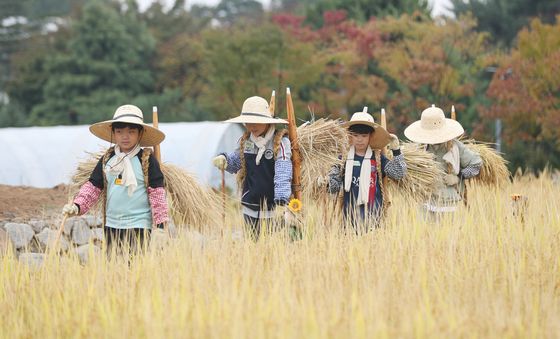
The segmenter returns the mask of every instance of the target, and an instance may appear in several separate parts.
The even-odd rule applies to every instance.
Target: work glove
[[[62,212],[63,215],[72,216],[78,215],[79,213],[79,208],[77,204],[71,203],[72,204],[67,204],[63,207]]]
[[[400,143],[398,137],[394,134],[390,134],[390,141],[388,145],[391,150],[396,150],[400,149]]]
[[[448,186],[453,186],[458,184],[459,182],[459,178],[457,175],[453,174],[446,174],[443,179],[444,183]]]
[[[227,160],[225,156],[223,155],[219,155],[214,158],[213,158],[212,162],[214,166],[221,170],[225,170],[227,167]]]

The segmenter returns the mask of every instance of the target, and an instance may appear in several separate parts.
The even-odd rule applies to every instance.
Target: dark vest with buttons
[[[265,202],[268,210],[274,209],[274,184],[275,166],[274,151],[267,146],[265,152],[261,158],[259,165],[256,164],[256,158],[257,154],[244,152],[244,157],[246,172],[243,188],[241,201],[243,205],[253,210],[258,211],[264,208]]]

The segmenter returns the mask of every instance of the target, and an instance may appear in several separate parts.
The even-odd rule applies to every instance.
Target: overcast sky
[[[433,5],[433,10],[432,14],[437,16],[437,15],[449,13],[444,9],[450,5],[450,0],[429,0]],[[220,0],[187,0],[187,5],[197,4],[216,5]],[[142,10],[148,7],[150,3],[154,2],[154,0],[137,0],[140,4]],[[173,0],[160,0],[165,3],[169,3],[169,4],[173,3]],[[270,1],[268,0],[260,0],[263,4],[268,5]]]

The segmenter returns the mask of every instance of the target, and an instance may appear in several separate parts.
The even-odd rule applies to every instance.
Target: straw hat
[[[446,118],[443,110],[433,105],[421,112],[421,119],[413,123],[405,129],[404,133],[407,138],[416,143],[429,144],[436,144],[443,143],[458,137],[464,133],[464,130],[460,123],[452,119]]]
[[[135,124],[143,127],[143,131],[139,146],[147,147],[145,146],[154,146],[159,144],[165,139],[165,134],[159,130],[143,122],[143,113],[137,106],[131,105],[124,105],[117,108],[114,114],[113,119],[93,124],[89,129],[91,133],[100,138],[109,142],[114,142],[114,138],[112,138],[112,132],[111,127],[114,122],[119,122]]]
[[[235,118],[230,119],[225,121],[231,123],[245,123],[268,124],[286,124],[289,122],[282,119],[274,118],[270,111],[268,102],[263,97],[254,96],[245,100],[243,104],[241,115]]]
[[[363,111],[354,113],[349,121],[343,125],[348,128],[354,125],[366,125],[371,127],[375,130],[370,139],[370,147],[373,149],[381,149],[387,145],[390,141],[390,135],[383,127],[378,124],[374,122],[374,118],[371,114],[367,113],[367,107],[364,107]]]

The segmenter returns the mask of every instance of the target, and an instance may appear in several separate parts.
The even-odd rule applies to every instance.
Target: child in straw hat
[[[286,130],[278,131],[275,126],[279,124],[287,124],[286,120],[274,118],[269,108],[268,102],[263,98],[255,96],[244,100],[241,116],[225,121],[233,123],[241,123],[245,125],[246,131],[240,140],[238,149],[230,153],[222,153],[213,159],[214,166],[230,173],[238,173],[238,185],[242,189],[241,202],[244,219],[252,238],[258,240],[263,223],[272,219],[275,215],[282,214],[287,219],[290,212],[285,208],[291,195],[292,168],[291,155],[291,146]]]
[[[464,189],[464,179],[471,178],[479,174],[482,164],[480,155],[468,149],[463,143],[456,139],[463,134],[464,130],[460,123],[452,119],[445,118],[443,110],[433,105],[423,111],[420,120],[413,123],[405,129],[404,133],[407,138],[414,142],[426,145],[426,150],[434,155],[436,161],[443,170],[445,174],[437,189],[424,205],[425,211],[433,219],[450,212],[455,212],[457,203],[462,200],[462,193]]]
[[[101,197],[104,201],[104,230],[108,251],[114,245],[128,244],[133,248],[143,248],[145,238],[149,235],[153,223],[160,228],[169,220],[168,209],[164,187],[164,177],[158,162],[151,152],[149,148],[143,149],[142,146],[155,146],[162,142],[165,137],[164,133],[143,122],[143,113],[139,108],[133,105],[124,105],[117,108],[112,120],[104,121],[90,126],[90,131],[96,136],[111,143],[115,143],[115,147],[110,147],[98,162],[89,179],[80,189],[73,202],[64,206],[63,213],[67,215],[81,215],[86,213]]]
[[[374,122],[373,118],[367,111],[365,106],[363,112],[354,113],[350,121],[346,123],[349,132],[351,147],[346,157],[344,167],[334,166],[329,173],[328,191],[333,194],[338,194],[340,190],[344,189],[343,202],[343,214],[345,218],[352,226],[355,232],[366,231],[370,228],[379,226],[384,204],[384,189],[381,178],[387,176],[396,180],[400,180],[405,176],[407,168],[402,153],[401,155],[399,140],[395,135],[389,133],[382,127]],[[388,160],[380,151],[388,144],[394,155],[393,160]]]

